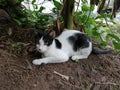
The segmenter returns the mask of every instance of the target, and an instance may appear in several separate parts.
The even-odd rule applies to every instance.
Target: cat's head
[[[36,36],[36,47],[39,52],[43,53],[47,51],[49,47],[52,43],[55,36],[55,32],[53,31],[49,32],[43,31],[45,32],[38,32]]]

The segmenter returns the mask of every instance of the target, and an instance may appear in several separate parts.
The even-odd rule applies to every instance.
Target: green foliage
[[[33,10],[31,10],[24,8],[22,11],[22,13],[27,17],[19,18],[15,19],[14,17],[14,21],[19,25],[25,27],[33,27],[38,29],[42,29],[45,30],[46,29],[48,24],[53,24],[54,22],[54,16],[52,16],[49,14],[42,13],[44,9],[47,9],[45,7],[41,5],[39,8],[37,4],[36,5],[36,0],[32,0],[31,2],[28,2],[32,4]]]
[[[15,4],[19,5],[21,4],[21,2],[25,1],[23,0],[0,0],[0,6],[4,7],[8,7],[13,5],[17,5]]]
[[[24,45],[26,44],[22,42],[18,42],[14,44],[12,44],[12,48],[17,49],[19,46]]]
[[[88,7],[87,0],[82,0],[82,4],[81,9],[83,10],[75,12],[74,16],[76,19],[75,23],[76,22],[78,24],[82,24],[85,29],[85,31],[87,34],[89,36],[95,41],[101,45],[103,46],[107,46],[109,42],[112,42],[112,45],[115,50],[120,50],[120,34],[113,32],[109,26],[110,25],[106,25],[107,28],[102,27],[105,26],[105,23],[103,23],[103,20],[105,20],[107,24],[107,20],[109,17],[110,21],[110,22],[114,23],[114,21],[112,19],[111,14],[101,14],[96,16],[93,12],[94,8],[94,5]],[[54,25],[52,26],[57,27],[55,26],[56,21],[57,21],[55,17],[49,14],[44,14],[43,11],[44,10],[47,8],[41,5],[39,8],[38,5],[36,3],[37,0],[32,0],[32,1],[28,3],[32,3],[33,11],[29,10],[25,8],[22,9],[22,12],[19,13],[24,15],[24,17],[19,17],[19,14],[16,14],[18,18],[13,18],[13,19],[18,25],[26,27],[33,27],[38,29],[42,29],[44,30],[46,29],[48,25]],[[63,5],[62,3],[57,1],[58,0],[52,0],[55,7],[52,9],[52,13],[59,15]],[[1,0],[0,2],[0,6],[5,7],[9,7],[7,6],[12,5],[16,3],[20,5],[23,0],[11,0],[16,2],[13,3],[8,0]],[[14,10],[16,13],[20,11],[18,10]],[[14,47],[18,46],[17,44],[15,45],[12,46]],[[103,35],[106,34],[106,35],[103,39]],[[10,15],[13,16],[15,15]],[[101,21],[96,21],[99,20]],[[63,21],[62,19],[61,21]]]
[[[34,10],[35,11],[27,10],[28,9],[24,10],[24,13],[26,13],[28,21],[26,24],[27,25],[30,27],[34,27],[38,29],[45,29],[46,28],[48,24],[52,24],[54,20],[54,17],[49,15],[50,14],[45,14],[41,13],[42,11],[43,9],[44,11],[44,7],[40,7],[40,9],[36,11]]]
[[[112,34],[108,34],[107,37],[109,37],[113,39],[112,41],[115,49],[118,50],[120,50],[120,37],[116,36],[118,35]]]
[[[3,0],[0,1],[0,6],[3,6],[4,7],[8,5],[8,2]]]
[[[62,5],[62,4],[56,0],[53,0],[53,3],[55,7],[52,9],[52,12],[56,14],[59,14],[60,9],[61,11]]]
[[[55,25],[56,21],[55,19],[56,19],[54,15],[52,13],[52,15],[48,13],[48,14],[43,13],[42,14],[43,10],[47,9],[45,7],[41,5],[42,6],[38,7],[37,4],[35,4],[36,0],[32,0],[32,4],[31,2],[33,9],[33,11],[29,10],[25,8],[24,10],[23,8],[23,12],[27,17],[27,21],[24,20],[26,19],[21,19],[23,20],[19,19],[15,20],[19,25],[27,25],[29,27],[34,27],[38,29],[42,29],[45,30],[46,29],[48,25],[53,25],[53,28],[56,24]],[[53,0],[53,5],[54,3],[55,8],[52,9],[52,11],[54,14],[58,14],[62,7],[62,4],[56,0]]]
[[[114,20],[113,22],[111,14],[105,14],[107,13],[101,14],[100,13],[97,17],[94,13],[93,15],[94,6],[93,5],[91,6],[86,5],[87,1],[88,0],[82,0],[82,10],[80,11],[75,12],[75,17],[77,18],[76,20],[78,21],[76,21],[79,25],[79,23],[82,24],[85,29],[85,31],[89,37],[90,36],[94,40],[100,43],[100,45],[105,46],[109,45],[107,44],[111,42],[113,46],[114,49],[116,50],[120,50],[120,45],[119,47],[120,43],[120,35],[116,35],[116,33],[112,32],[114,31],[110,29],[109,26],[108,21],[107,20],[109,19],[110,22],[114,24]],[[107,22],[105,23],[103,23],[103,22],[104,19]],[[96,21],[99,20],[99,22]],[[108,24],[107,26],[106,23],[107,23]],[[104,34],[105,34],[106,34],[105,37]],[[104,37],[103,39],[103,35]]]
[[[56,0],[53,0],[53,2],[55,6],[58,10],[61,10],[62,6],[62,4]]]

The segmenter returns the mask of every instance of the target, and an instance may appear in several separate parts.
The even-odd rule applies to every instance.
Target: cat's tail
[[[112,50],[110,49],[103,50],[92,48],[92,54],[105,54],[112,53]]]

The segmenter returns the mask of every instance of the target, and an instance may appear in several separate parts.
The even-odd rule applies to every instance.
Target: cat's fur
[[[59,63],[68,61],[70,57],[73,60],[84,59],[88,58],[88,56],[92,53],[90,52],[94,51],[96,52],[92,52],[97,54],[102,53],[108,53],[109,51],[110,50],[105,51],[101,51],[93,50],[92,47],[92,43],[90,39],[83,33],[79,31],[75,30],[65,30],[57,37],[53,38],[54,35],[50,35],[53,33],[41,32],[43,33],[38,33],[37,38],[39,39],[36,39],[38,43],[36,46],[38,51],[42,53],[44,56],[43,58],[39,59],[37,59],[33,60],[33,64],[37,65],[41,65],[42,63],[46,64],[49,63]]]

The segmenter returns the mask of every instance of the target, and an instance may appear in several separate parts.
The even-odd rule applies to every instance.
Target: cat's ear
[[[49,32],[49,35],[54,38],[56,37],[56,32],[52,30],[52,31]]]

